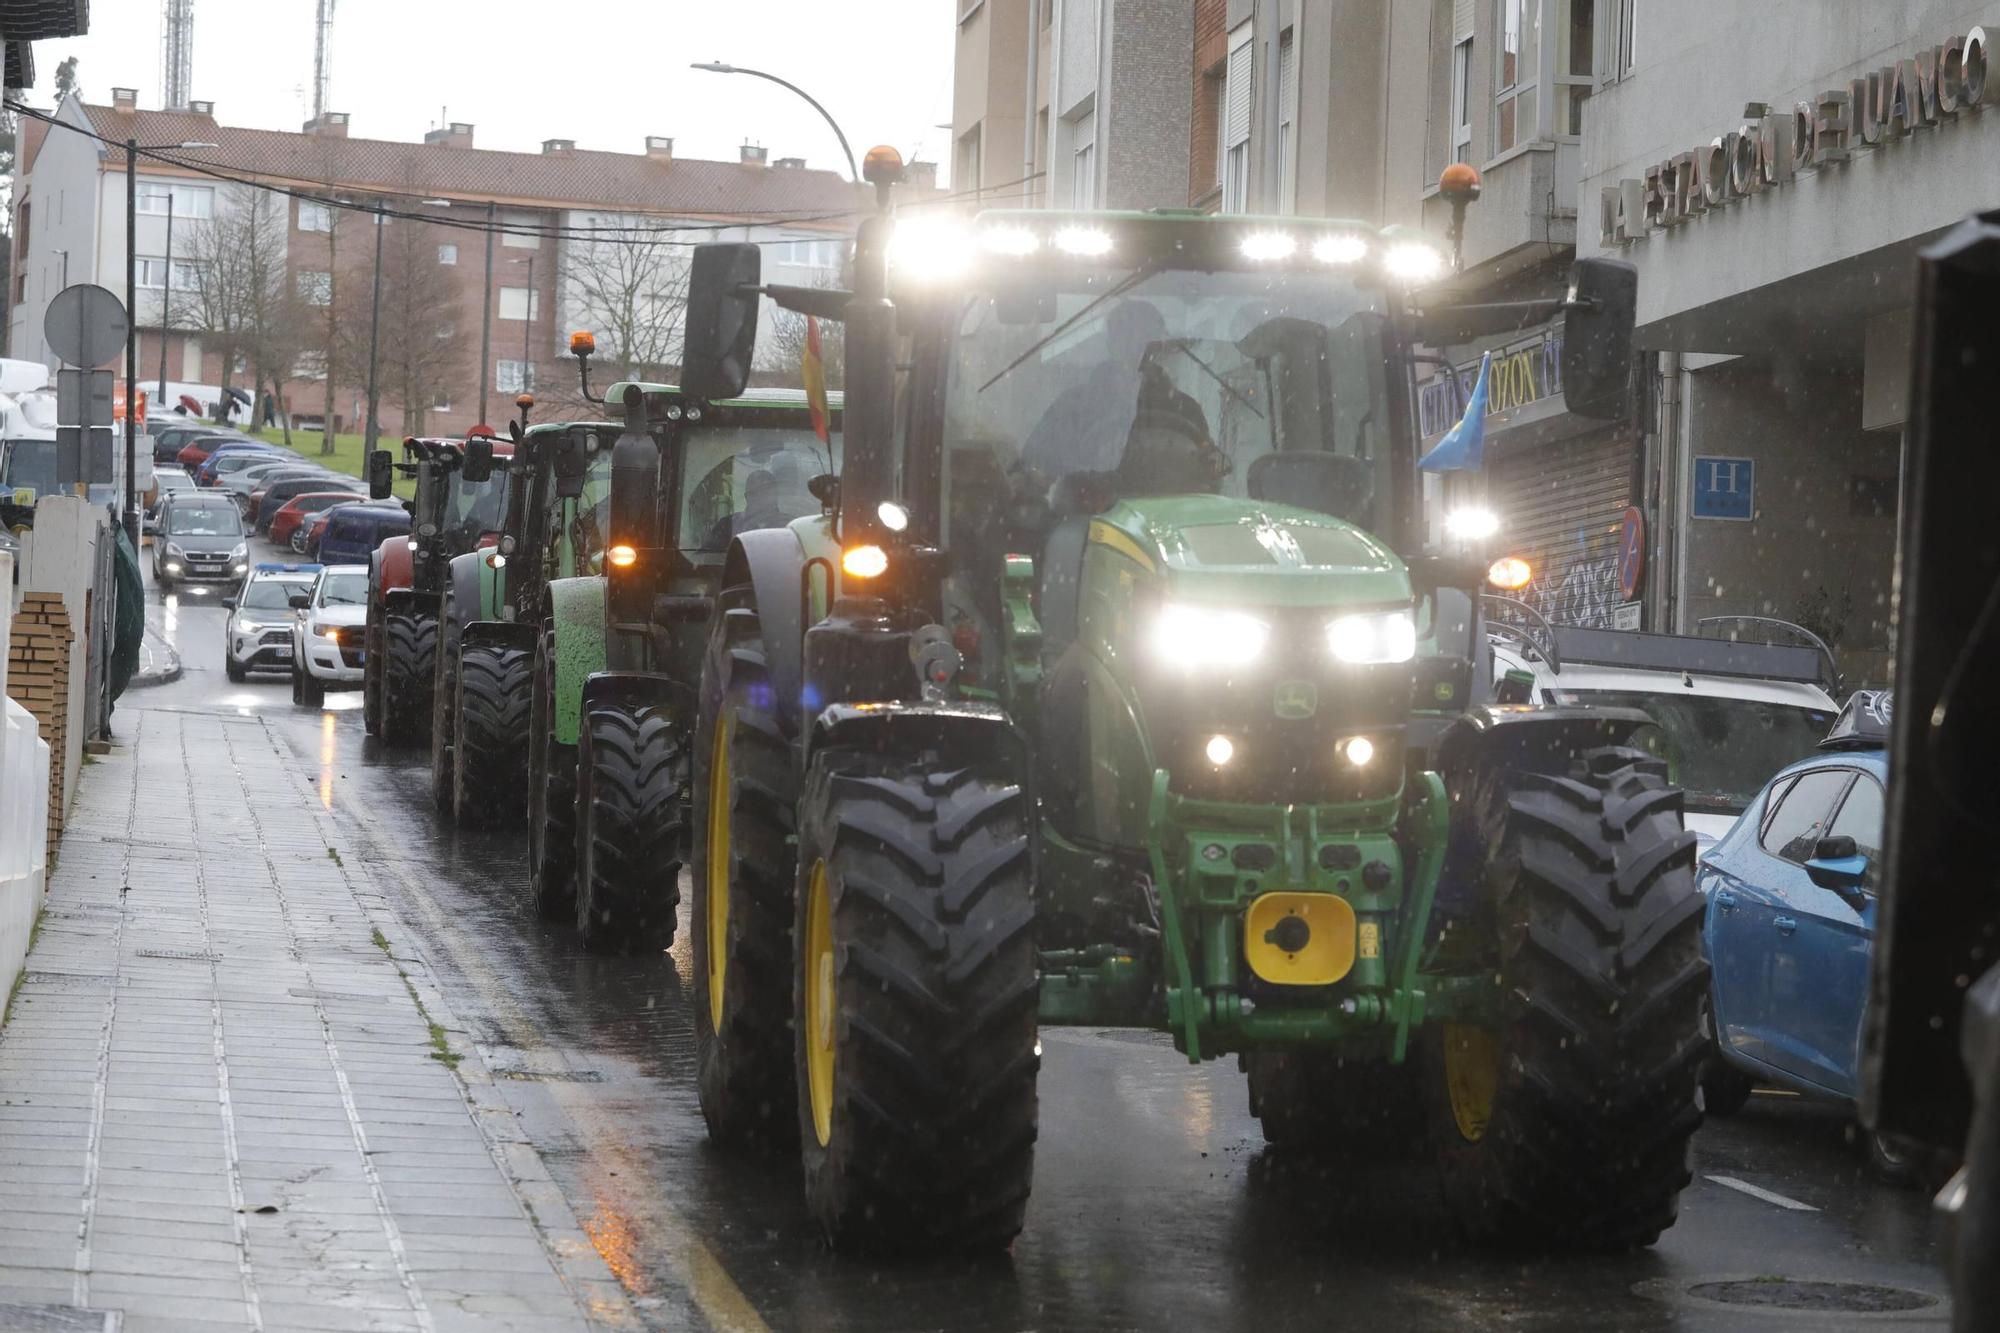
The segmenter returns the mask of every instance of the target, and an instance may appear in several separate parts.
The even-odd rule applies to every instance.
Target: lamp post
[[[492,300],[494,250],[494,231],[497,215],[497,207],[495,201],[488,201],[484,256],[484,277],[482,295],[482,337],[479,379],[480,391],[478,414],[479,423],[486,424],[488,417],[489,378],[492,368],[491,344]]]
[[[173,205],[174,201],[170,191],[166,219],[166,233],[160,337],[159,366],[156,406],[165,403],[165,375],[167,363],[167,342],[171,313],[171,301]]]
[[[738,74],[760,78],[779,85],[807,102],[825,121],[835,134],[846,159],[851,181],[858,183],[860,178],[847,138],[836,121],[818,101],[795,84],[768,72],[736,66],[720,61],[692,63],[691,69],[722,74]]]
[[[383,214],[379,202],[374,211],[374,259],[371,301],[371,316],[367,384],[367,397],[364,456],[374,450],[379,436],[378,413],[378,367],[380,302],[381,294]]]
[[[125,359],[125,398],[123,522],[134,552],[140,547],[139,513],[136,504],[136,391],[138,324],[136,305],[136,164],[140,151],[212,149],[217,144],[200,141],[184,141],[170,144],[142,145],[129,136],[125,141],[126,231],[127,246],[125,299],[128,321],[128,335]],[[164,338],[165,321],[163,317],[161,334]]]
[[[534,256],[526,256],[508,262],[527,265],[526,298],[524,313],[523,353],[522,370],[519,391],[524,394],[532,392],[531,380],[532,372],[532,327],[535,310]]]

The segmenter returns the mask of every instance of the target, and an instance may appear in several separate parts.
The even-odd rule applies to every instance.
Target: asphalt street
[[[583,1227],[646,1318],[661,1328],[810,1329],[1324,1328],[1598,1330],[1898,1327],[1945,1326],[1938,1239],[1924,1194],[1877,1183],[1844,1113],[1789,1097],[1759,1095],[1742,1114],[1702,1128],[1679,1222],[1648,1252],[1622,1257],[1496,1257],[1459,1244],[1425,1163],[1322,1166],[1266,1151],[1233,1062],[1191,1067],[1151,1033],[1045,1029],[1036,1187],[1025,1230],[1008,1258],[978,1265],[871,1265],[829,1255],[808,1227],[795,1170],[729,1161],[708,1146],[695,1098],[688,925],[666,958],[608,959],[585,955],[570,931],[539,921],[527,904],[523,833],[459,834],[433,816],[425,755],[388,750],[364,736],[357,694],[330,695],[324,708],[295,707],[281,675],[231,686],[223,674],[220,594],[185,591],[148,597],[151,623],[184,659],[181,679],[127,695],[120,708],[256,712],[280,725],[316,795],[365,848],[391,897]]]

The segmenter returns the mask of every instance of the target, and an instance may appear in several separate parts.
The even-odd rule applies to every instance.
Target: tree
[[[81,95],[81,88],[77,75],[78,57],[72,55],[58,64],[54,74],[54,92],[58,105],[65,98],[73,94]]]
[[[401,217],[383,221],[379,340],[377,376],[381,398],[401,408],[406,434],[421,434],[436,395],[464,382],[463,304],[453,276],[437,261],[439,227]],[[334,281],[349,295],[339,310],[332,373],[337,371],[346,383],[365,384],[368,378],[373,272],[373,236],[368,237],[364,255],[351,260]]]
[[[621,229],[585,232],[586,239],[566,240],[558,262],[565,312],[595,335],[600,387],[621,379],[667,380],[678,367],[691,251],[655,222],[633,217],[588,218],[589,226]],[[562,389],[552,384],[553,396],[559,401]]]
[[[221,354],[222,408],[226,417],[231,375],[238,360],[248,363],[254,398],[270,376],[287,376],[300,349],[301,304],[290,280],[287,263],[287,209],[282,197],[249,185],[231,185],[217,195],[213,217],[192,222],[183,271],[176,274],[170,318],[175,326],[200,332]]]

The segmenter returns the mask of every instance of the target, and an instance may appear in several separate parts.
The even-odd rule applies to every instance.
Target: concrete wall
[[[1863,431],[1860,373],[1774,379],[1771,364],[1745,358],[1693,372],[1687,378],[1688,443],[1682,466],[1683,494],[1690,488],[1694,455],[1746,456],[1756,461],[1755,516],[1749,521],[1690,519],[1684,578],[1682,630],[1691,633],[1700,617],[1719,614],[1769,615],[1796,621],[1826,617],[1840,635],[1836,647],[1850,684],[1885,684],[1891,649],[1890,626],[1896,521],[1893,504],[1880,514],[1855,513],[1850,479],[1893,480],[1898,473],[1900,444],[1897,433]]]
[[[1103,0],[1113,11],[1106,33],[1105,70],[1108,86],[1100,100],[1096,131],[1100,206],[1118,209],[1185,206],[1187,194],[1187,158],[1191,139],[1192,91],[1188,76],[1194,37],[1193,10],[1187,0]]]

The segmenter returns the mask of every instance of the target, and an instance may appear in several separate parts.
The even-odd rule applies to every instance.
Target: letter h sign
[[[1696,456],[1693,460],[1693,497],[1691,510],[1693,518],[1746,521],[1754,518],[1754,460],[1740,457]]]

